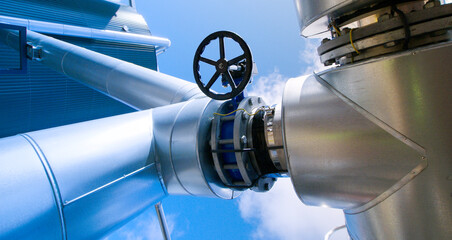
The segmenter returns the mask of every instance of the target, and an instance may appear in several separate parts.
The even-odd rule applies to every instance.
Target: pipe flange
[[[345,23],[341,26],[333,26],[332,34],[337,36],[332,39],[324,39],[317,50],[320,57],[321,62],[326,65],[330,65],[334,63],[342,65],[372,58],[421,46],[450,40],[451,23],[452,13],[452,5],[444,5],[423,9],[421,4],[421,9],[416,11],[404,13],[397,8],[398,14],[391,13],[394,9],[388,6],[385,11],[381,10],[380,16],[378,22],[362,27],[352,29],[357,23]]]
[[[227,114],[235,110],[231,102],[224,102],[218,109],[218,113],[214,115],[211,132],[211,141],[212,155],[215,168],[220,178],[225,185],[236,190],[243,190],[253,187],[260,176],[258,169],[253,165],[253,151],[256,151],[252,146],[252,136],[249,132],[253,114],[259,109],[264,107],[264,101],[258,97],[248,97],[241,101],[235,113]]]
[[[251,187],[254,183],[259,177],[258,173],[253,166],[250,152],[255,149],[250,148],[250,143],[249,139],[252,135],[247,134],[249,126],[251,123],[252,116],[248,115],[248,113],[254,114],[259,108],[263,108],[265,105],[264,101],[259,97],[247,97],[239,104],[238,109],[243,109],[246,111],[241,111],[235,115],[234,126],[234,149],[250,149],[250,151],[243,151],[235,153],[239,170],[243,178],[244,184]]]
[[[284,150],[281,120],[281,108],[278,104],[278,107],[266,109],[264,117],[265,136],[265,140],[267,145],[269,155],[274,165],[278,170],[283,172],[287,172],[287,165],[286,158]]]
[[[222,116],[218,114],[226,114],[234,110],[233,104],[229,102],[225,102],[218,108],[217,113],[213,117],[211,129],[211,137],[210,142],[213,160],[216,172],[218,173],[219,177],[223,183],[227,186],[233,186],[233,176],[230,175],[235,175],[235,170],[234,163],[231,163],[230,158],[230,151],[233,150],[232,144],[233,144],[232,136],[228,136],[228,134],[222,133],[221,128],[228,128],[222,125],[232,125],[234,121],[234,115]]]

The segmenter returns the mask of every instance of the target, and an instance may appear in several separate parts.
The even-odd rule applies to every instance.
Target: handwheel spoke
[[[229,85],[230,85],[232,90],[235,90],[237,88],[235,82],[234,82],[232,77],[229,71],[227,71],[224,73],[226,78],[228,81]]]
[[[213,60],[202,57],[199,58],[200,60],[201,61],[208,64],[215,66],[216,65],[216,61],[213,61]]]
[[[220,74],[220,72],[216,71],[215,73],[205,87],[207,88],[205,89],[210,89],[211,87],[215,82],[218,78]]]
[[[236,64],[242,60],[246,58],[245,55],[246,54],[243,54],[239,56],[234,58],[229,61],[228,62],[228,66],[230,66]]]
[[[251,52],[245,41],[235,33],[227,31],[218,31],[207,36],[198,47],[195,54],[193,64],[193,72],[195,80],[201,91],[209,97],[218,100],[223,100],[232,99],[238,96],[245,88],[250,81],[252,73],[253,62]],[[213,50],[217,52],[218,60],[216,57],[202,56],[206,47],[212,44],[216,46]],[[207,65],[214,66],[215,68],[214,72],[204,78],[201,77],[201,64],[203,68]],[[231,44],[239,44],[242,51],[235,54],[229,49],[225,49]],[[217,85],[221,79],[221,85],[228,89],[223,91],[227,93],[217,93],[213,90]],[[226,59],[226,51],[231,54],[230,59]]]
[[[224,37],[219,37],[219,41],[220,53],[220,59],[225,59],[225,52],[224,41]]]

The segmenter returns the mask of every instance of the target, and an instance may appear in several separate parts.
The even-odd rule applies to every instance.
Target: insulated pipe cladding
[[[288,162],[288,169],[295,189],[300,199],[308,205],[333,207],[344,210],[348,232],[353,239],[449,239],[452,234],[452,200],[451,196],[452,182],[452,126],[452,102],[450,96],[452,90],[451,69],[445,62],[449,62],[452,55],[452,42],[446,42],[352,65],[329,70],[303,78],[291,79],[286,83],[282,104],[282,131],[272,133],[282,135]]]
[[[136,109],[140,110],[152,108],[185,101],[189,99],[204,96],[196,84],[158,72],[124,61],[89,50],[48,36],[31,31],[27,31],[27,41],[30,49],[29,55],[32,59],[40,62],[50,68],[120,101]],[[13,48],[17,48],[19,41],[18,33],[10,30],[0,29],[0,40]]]
[[[222,185],[212,165],[211,155],[207,154],[208,141],[205,132],[209,130],[210,120],[220,103],[206,98],[202,98],[154,109],[22,134],[16,136],[0,139],[0,192],[4,195],[0,200],[0,239],[18,239],[29,238],[52,239],[96,239],[116,229],[150,206],[158,202],[168,194],[188,194],[198,196],[210,196],[230,199],[234,197],[234,192]]]
[[[452,119],[451,82],[452,70],[447,63],[452,60],[451,23],[452,5],[440,0],[421,1],[385,0],[295,0],[302,36],[324,38],[317,50],[321,61],[326,65],[336,64],[338,67],[301,79],[291,79],[286,84],[283,96],[281,116],[283,130],[273,133],[282,135],[290,174],[295,189],[300,199],[308,205],[327,206],[344,210],[348,232],[352,239],[449,239],[452,234],[452,160]]]

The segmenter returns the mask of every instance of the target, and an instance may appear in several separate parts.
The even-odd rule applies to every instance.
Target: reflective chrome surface
[[[282,117],[284,122],[284,133],[286,150],[289,157],[289,171],[295,189],[303,202],[310,205],[325,206],[344,209],[350,209],[362,206],[385,192],[404,177],[410,174],[412,169],[423,163],[424,168],[423,150],[414,149],[402,142],[395,136],[378,126],[371,117],[359,110],[358,107],[344,101],[326,85],[322,85],[314,75],[304,79],[291,79],[286,84],[283,99]]]
[[[283,115],[286,151],[289,157],[289,169],[295,189],[305,203],[343,208],[346,215],[347,227],[352,239],[449,239],[452,234],[452,160],[452,102],[451,98],[452,86],[450,79],[452,71],[448,64],[452,55],[452,43],[442,43],[326,71],[304,79],[290,79],[286,85],[283,100]]]
[[[194,97],[200,96],[204,96],[198,88],[196,84],[139,66],[80,47],[37,33],[31,31],[27,31],[27,41],[34,46],[39,46],[42,50],[42,55],[40,62],[53,69],[85,84],[116,99],[137,109],[148,109],[154,107],[162,106],[187,100]],[[17,44],[17,34],[4,30],[0,30],[0,39],[14,48]]]
[[[339,91],[377,117],[408,138],[425,148],[429,167],[401,189],[376,206],[365,212],[357,214],[346,214],[348,228],[354,238],[359,239],[372,239],[372,236],[391,236],[397,239],[449,239],[452,234],[452,203],[451,193],[452,185],[452,126],[452,102],[451,98],[452,84],[450,80],[452,71],[448,64],[451,60],[452,52],[452,43],[444,43],[356,65],[321,74],[323,78]]]
[[[153,132],[151,111],[139,112],[34,132],[0,140],[1,181],[0,192],[9,194],[0,199],[0,224],[0,239],[17,239],[25,233],[26,238],[30,237],[55,239],[90,239],[99,238],[112,229],[116,228],[165,196],[156,168],[153,157],[154,149]]]

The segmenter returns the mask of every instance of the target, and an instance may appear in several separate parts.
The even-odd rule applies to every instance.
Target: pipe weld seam
[[[101,186],[95,189],[77,197],[71,200],[67,201],[65,201],[64,206],[66,206],[75,202],[81,199],[99,191],[122,180],[146,170],[147,169],[154,165],[154,163],[150,163],[152,164],[147,165],[136,170],[119,178]]]
[[[64,62],[66,57],[69,53],[69,51],[66,51],[63,56],[61,60],[60,66],[61,68],[62,73],[67,76],[69,76],[66,72],[64,68]]]
[[[189,194],[193,196],[195,196],[195,194],[192,194],[184,185],[179,177],[175,165],[174,167],[173,158],[173,152],[172,154],[173,146],[173,134],[175,126],[181,113],[188,104],[187,103],[183,105],[183,106],[178,112],[172,124],[171,133],[170,131],[169,148],[169,161],[171,165],[173,171],[177,180],[182,188]]]
[[[40,160],[46,173],[47,177],[52,188],[53,193],[56,205],[57,205],[58,212],[59,214],[62,233],[63,236],[62,239],[65,240],[67,239],[66,227],[65,224],[63,208],[63,203],[60,191],[59,190],[58,184],[53,172],[48,161],[43,152],[37,143],[32,137],[25,133],[23,134],[19,134],[19,136],[21,136],[26,139],[27,142],[32,146]]]

